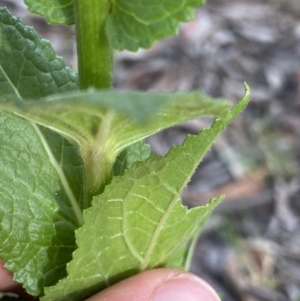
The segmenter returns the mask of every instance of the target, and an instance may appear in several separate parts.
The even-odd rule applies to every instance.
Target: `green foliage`
[[[116,159],[112,171],[113,176],[118,176],[123,175],[124,172],[131,167],[134,162],[138,161],[143,162],[141,161],[145,161],[150,157],[151,153],[151,150],[149,145],[145,143],[141,140],[131,145],[126,149],[121,152]]]
[[[6,9],[0,7],[0,231],[0,257],[14,274],[14,279],[22,284],[30,294],[44,296],[42,300],[82,300],[97,291],[113,283],[138,272],[156,267],[184,267],[187,256],[186,247],[193,236],[197,233],[221,198],[212,199],[208,205],[189,210],[181,204],[180,195],[195,169],[218,135],[245,107],[249,99],[249,90],[247,86],[245,98],[231,110],[228,101],[212,99],[200,92],[167,93],[120,92],[113,90],[88,89],[78,91],[78,75],[66,67],[62,59],[56,56],[49,42],[41,39],[31,27],[26,26],[17,18],[12,17]],[[111,43],[115,48],[135,50],[140,47],[150,47],[154,41],[177,32],[180,21],[187,21],[192,18],[194,8],[203,4],[203,0],[156,0],[151,2],[143,0],[117,0],[111,3],[111,8],[105,25]],[[164,157],[150,156],[150,148],[143,141],[146,137],[187,120],[204,116],[218,117],[211,127],[194,136],[189,136],[181,146],[175,147]],[[72,0],[25,0],[30,10],[44,16],[50,23],[71,24],[75,20]],[[98,1],[94,0],[81,5],[97,5]],[[109,78],[111,74],[104,74],[104,78]],[[94,9],[95,13],[106,13]],[[88,80],[94,74],[87,74]],[[93,11],[89,6],[87,11]]]
[[[203,0],[194,1],[184,0],[179,0],[175,2],[174,0],[157,0],[153,1],[141,0],[130,1],[124,0],[117,0],[112,8],[112,12],[108,19],[106,30],[108,36],[114,48],[118,50],[122,50],[127,49],[135,52],[139,47],[146,48],[150,48],[155,41],[177,34],[179,30],[179,26],[180,22],[184,22],[191,21],[194,17],[194,8],[198,7],[203,4]]]
[[[70,69],[65,67],[64,61],[56,56],[49,42],[40,38],[36,32],[32,27],[26,26],[17,18],[12,17],[5,8],[0,8],[0,89],[1,97],[15,95],[15,97],[37,99],[52,94],[78,90],[77,77]]]
[[[0,46],[1,53],[0,62],[1,78],[0,85],[2,97],[0,101],[0,108],[14,112],[17,112],[24,117],[54,130],[73,142],[79,147],[87,170],[93,169],[93,173],[87,175],[88,192],[93,194],[102,190],[102,184],[110,179],[111,169],[118,155],[127,147],[165,128],[196,117],[205,116],[222,116],[228,111],[228,101],[216,101],[199,92],[183,93],[161,93],[123,92],[99,90],[77,91],[77,78],[64,64],[61,58],[57,58],[49,43],[41,40],[33,29],[24,25],[17,19],[10,16],[6,11],[2,9],[1,18],[2,22],[1,28],[2,42]],[[45,99],[35,99],[52,94],[57,94]],[[11,58],[16,63],[12,66],[8,63]],[[143,123],[142,127],[136,122]],[[62,92],[73,91],[68,93]]]
[[[74,0],[23,0],[28,7],[29,11],[38,15],[44,16],[49,23],[52,24],[70,25],[74,24],[73,1]]]
[[[52,129],[75,143],[80,149],[86,168],[90,170],[93,169],[93,173],[87,175],[88,192],[93,194],[102,190],[101,184],[109,179],[112,167],[118,155],[127,147],[163,129],[196,117],[205,116],[221,116],[227,113],[229,103],[225,101],[216,101],[198,92],[180,94],[164,93],[166,94],[107,91],[99,90],[66,94],[62,94],[36,102],[31,102],[13,97],[7,97],[0,101],[0,108],[16,112],[27,118]],[[150,120],[150,116],[154,116],[161,106],[160,113]],[[137,122],[143,120],[142,125]],[[119,101],[122,96],[122,102]]]
[[[148,269],[166,266],[168,262],[176,253],[181,246],[187,243],[207,218],[220,199],[214,199],[207,205],[189,210],[181,204],[180,194],[198,165],[218,135],[246,105],[248,101],[247,96],[223,118],[218,119],[211,128],[202,130],[197,136],[189,136],[181,146],[173,147],[166,157],[152,156],[145,162],[138,162],[121,177],[115,177],[102,195],[94,197],[91,208],[84,211],[84,224],[76,233],[76,240],[79,248],[74,252],[73,259],[68,265],[68,277],[58,283],[55,287],[46,289],[46,296],[41,300],[48,301],[57,300],[61,296],[74,301],[83,299],[113,283],[138,272]]]
[[[160,40],[178,33],[180,22],[187,22],[192,20],[195,15],[194,9],[204,4],[204,0],[154,0],[149,2],[148,0],[118,0],[110,2],[111,7],[107,17],[106,26],[106,34],[114,49],[119,50],[128,50],[135,51],[139,48],[150,48],[156,40]],[[45,17],[50,24],[60,24],[69,25],[74,24],[74,14],[72,0],[24,0],[28,6],[30,11]]]
[[[0,117],[0,174],[0,193],[1,197],[0,208],[0,258],[5,259],[6,267],[14,272],[15,279],[23,284],[27,291],[34,295],[42,294],[44,286],[54,284],[57,280],[65,275],[65,264],[71,259],[72,253],[76,246],[74,238],[74,231],[82,222],[82,211],[87,205],[84,194],[84,185],[85,181],[83,163],[78,151],[72,144],[61,136],[17,116],[1,112]],[[52,48],[48,42],[41,40],[33,29],[25,26],[16,18],[12,18],[6,9],[0,9],[0,100],[13,96],[19,99],[29,97],[33,99],[55,93],[78,90],[76,77],[64,64],[63,60],[56,57]]]
[[[70,261],[72,252],[76,247],[74,237],[74,230],[82,224],[82,209],[86,207],[83,189],[84,178],[82,162],[76,149],[68,141],[48,130],[15,116],[1,112],[0,117],[0,179],[1,187],[0,194],[1,198],[0,207],[0,258],[5,259],[6,267],[14,272],[15,279],[22,283],[30,294],[40,294],[44,286],[54,284],[56,279],[65,275],[65,264]]]

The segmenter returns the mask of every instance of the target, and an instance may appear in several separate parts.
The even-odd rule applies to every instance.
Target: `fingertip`
[[[7,270],[4,266],[4,264],[2,260],[0,260],[0,292],[9,292],[24,297],[29,300],[35,300],[35,298],[27,294],[20,284],[14,281],[12,273]]]
[[[18,285],[14,280],[13,282],[13,277],[11,273],[4,267],[4,264],[2,260],[0,260],[0,290],[4,292],[14,290]]]
[[[220,298],[210,285],[206,282],[200,278],[190,273],[183,272],[167,279],[165,283],[154,290],[149,300],[150,301],[180,301],[184,300],[193,301],[220,301]]]
[[[120,282],[104,290],[85,301],[131,301],[135,300],[142,301],[180,301],[184,300],[195,301],[199,300],[204,301],[220,301],[220,300],[216,292],[203,280],[191,273],[175,269],[157,269],[153,270],[147,271]]]

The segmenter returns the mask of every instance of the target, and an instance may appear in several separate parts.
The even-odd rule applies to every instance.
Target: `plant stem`
[[[112,86],[112,50],[109,42],[106,36],[105,29],[105,25],[109,12],[110,4],[110,0],[74,0],[74,6],[76,33],[78,64],[79,83],[80,89],[86,89],[90,87],[101,89],[110,89]],[[85,166],[87,173],[87,198],[91,199],[94,194],[99,193],[108,178],[110,174],[110,168],[108,171],[107,164],[103,166],[105,162],[105,154],[99,154],[99,139],[93,143],[89,143],[86,148],[81,149]],[[103,173],[100,174],[100,168]],[[112,163],[108,166],[111,168]]]
[[[80,89],[85,89],[89,87],[100,88],[111,88],[112,84],[112,51],[108,40],[105,33],[105,23],[109,10],[109,0],[74,0],[75,23],[76,31],[79,81]]]

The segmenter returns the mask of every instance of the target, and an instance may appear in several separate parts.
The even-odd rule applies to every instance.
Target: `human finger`
[[[139,274],[115,284],[86,300],[87,301],[181,301],[185,300],[192,301],[220,301],[220,299],[215,291],[202,279],[188,272],[174,269],[155,269]]]

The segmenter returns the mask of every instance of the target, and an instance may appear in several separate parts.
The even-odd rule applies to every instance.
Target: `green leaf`
[[[195,15],[195,8],[203,5],[205,0],[155,0],[151,1],[143,0],[116,0],[111,3],[110,13],[107,18],[106,29],[106,34],[115,50],[122,50],[127,49],[135,52],[139,47],[150,48],[155,41],[177,34],[179,30],[180,22],[187,22],[192,20]],[[24,0],[28,7],[29,11],[45,17],[49,24],[59,24],[70,25],[74,24],[74,17],[73,2],[70,0]]]
[[[0,112],[0,196],[0,258],[4,259],[7,268],[14,272],[14,279],[18,282],[22,283],[28,292],[34,295],[42,294],[44,285],[53,285],[66,274],[66,263],[71,259],[71,255],[76,246],[74,238],[74,231],[82,222],[81,210],[87,207],[87,203],[83,189],[85,182],[83,164],[77,148],[61,136],[55,133],[12,114]],[[56,57],[49,43],[40,39],[36,32],[30,27],[24,26],[18,19],[11,16],[6,9],[0,8],[0,100],[8,97],[21,99],[26,98],[34,99],[60,92],[73,91],[78,89],[76,76],[65,66],[62,59]]]
[[[108,37],[114,49],[122,51],[126,49],[132,51],[136,51],[140,48],[150,48],[155,41],[177,34],[179,26],[179,22],[169,17],[161,21],[154,23],[148,25],[141,22],[136,19],[131,15],[125,13],[116,6],[113,13],[109,18],[107,22],[106,31]]]
[[[165,265],[165,267],[176,268],[185,270],[189,270],[191,266],[191,261],[194,254],[196,244],[198,240],[199,236],[206,221],[206,219],[204,219],[199,223],[198,227],[188,243],[189,244],[183,244],[175,254],[169,258]],[[212,199],[209,201],[217,204],[221,202],[224,198],[226,196],[222,195],[220,196]]]
[[[194,9],[204,4],[204,0],[197,0],[193,1],[185,0],[179,0],[175,2],[174,0],[156,0],[152,1],[142,0],[134,0],[130,1],[126,0],[116,0],[112,6],[112,12],[108,18],[106,29],[107,35],[113,47],[118,50],[123,50],[125,49],[135,51],[139,48],[150,48],[155,41],[177,34],[179,30],[179,25],[183,20],[184,22],[191,21],[194,17]]]
[[[67,300],[82,300],[113,283],[144,270],[168,265],[178,251],[182,251],[182,246],[192,237],[207,218],[220,199],[214,199],[205,206],[194,208],[189,210],[181,204],[180,193],[186,185],[195,169],[218,135],[245,107],[249,99],[248,93],[241,102],[237,105],[224,117],[216,120],[211,128],[202,130],[197,136],[189,136],[181,146],[173,147],[166,157],[151,156],[147,162],[138,162],[121,177],[115,177],[111,183],[100,196],[94,197],[91,208],[84,211],[84,225],[76,231],[76,240],[79,248],[73,253],[73,260],[67,265],[68,277],[58,282],[56,286],[46,289],[42,301]]]
[[[114,176],[118,176],[123,175],[124,171],[128,169],[137,161],[145,161],[150,157],[151,153],[151,151],[150,146],[142,141],[139,141],[131,145],[119,154],[113,167],[113,174]]]
[[[17,18],[12,17],[9,13],[6,8],[0,8],[0,86],[1,96],[15,95],[24,98],[37,99],[52,94],[78,90],[77,77],[69,68],[66,68],[62,58],[56,57],[55,53],[49,42],[40,38],[36,32],[32,27],[26,26]]]
[[[27,291],[34,295],[42,294],[42,286],[54,284],[61,277],[65,275],[65,264],[71,259],[71,255],[76,245],[74,239],[74,230],[82,224],[82,208],[86,207],[83,188],[84,178],[82,163],[77,150],[66,140],[56,134],[33,123],[23,120],[18,117],[0,112],[0,188],[0,256],[5,262],[5,266],[14,273],[14,279],[23,284]]]
[[[12,18],[6,11],[1,10],[1,66],[3,71],[0,87],[4,92],[1,99],[2,108],[16,112],[41,124],[53,129],[79,145],[84,159],[86,169],[95,171],[87,176],[88,190],[93,193],[100,190],[99,183],[109,181],[112,166],[117,156],[130,145],[162,129],[194,117],[226,113],[226,104],[218,103],[199,93],[194,93],[186,95],[132,93],[123,93],[112,91],[97,91],[81,92],[61,95],[42,101],[30,103],[28,101],[24,102],[21,98],[40,98],[41,96],[69,90],[77,89],[76,77],[70,70],[65,68],[62,60],[55,57],[54,53],[49,44],[41,40],[31,28],[25,26],[17,19]],[[140,121],[155,115],[159,108],[169,103],[170,104],[161,115],[143,129],[125,116],[127,115]],[[10,101],[15,98],[12,94],[17,96],[18,109]],[[14,60],[17,68],[10,68],[9,59]],[[124,115],[113,112],[107,109],[119,110]],[[22,53],[20,49],[26,49]],[[27,76],[32,73],[32,77]]]
[[[71,0],[23,0],[28,7],[29,11],[38,15],[45,17],[45,18],[49,24],[53,24],[70,25],[74,24],[74,20],[73,1]]]
[[[79,146],[85,165],[86,170],[91,170],[94,172],[87,174],[88,191],[93,195],[101,190],[100,184],[109,182],[112,167],[118,155],[130,145],[166,128],[196,117],[207,116],[222,116],[228,112],[228,101],[217,101],[199,92],[183,93],[143,93],[139,92],[93,91],[68,93],[40,100],[39,102],[30,102],[8,97],[0,102],[0,109],[16,112],[23,116],[50,128],[65,136]],[[141,125],[136,122],[144,120]]]
[[[127,14],[131,15],[135,18],[141,22],[150,24],[153,23],[158,22],[165,19],[167,15],[172,15],[183,9],[185,5],[185,1],[180,0],[175,4],[173,0],[154,0],[150,2],[146,0],[134,1],[117,0],[114,5]]]

